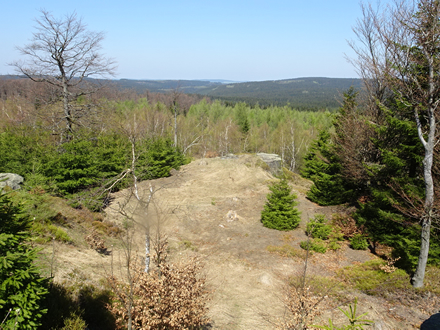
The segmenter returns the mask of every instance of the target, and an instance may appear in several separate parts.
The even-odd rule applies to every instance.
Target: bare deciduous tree
[[[354,30],[360,42],[359,46],[352,42],[353,47],[358,57],[353,61],[365,82],[372,100],[379,103],[384,102],[386,94],[392,94],[401,106],[401,110],[412,114],[417,127],[419,139],[424,148],[423,171],[425,187],[424,206],[418,216],[421,227],[421,245],[417,268],[412,280],[414,287],[422,287],[429,251],[430,234],[432,222],[437,218],[436,214],[433,171],[434,151],[436,145],[439,141],[439,128],[437,124],[440,116],[439,108],[440,98],[440,19],[440,0],[399,0],[381,12],[375,10],[371,6],[363,6],[363,18],[359,20]]]
[[[104,35],[102,32],[94,32],[86,30],[86,25],[75,13],[67,15],[60,19],[55,18],[47,11],[41,10],[42,17],[36,20],[37,26],[30,43],[18,49],[27,60],[11,63],[19,74],[23,74],[35,82],[43,82],[56,86],[60,93],[63,106],[63,118],[66,125],[63,135],[64,140],[72,139],[73,129],[77,115],[71,102],[80,96],[92,93],[97,90],[87,83],[86,78],[93,77],[106,77],[113,74],[115,67],[115,62],[104,57],[99,52]]]

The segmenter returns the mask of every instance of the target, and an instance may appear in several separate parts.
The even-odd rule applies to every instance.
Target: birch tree
[[[438,130],[440,91],[440,0],[421,0],[417,1],[401,0],[389,6],[381,12],[373,9],[372,5],[362,6],[363,18],[359,20],[354,30],[358,38],[358,43],[350,43],[358,56],[352,61],[356,66],[367,87],[371,100],[381,106],[385,106],[386,98],[391,95],[399,106],[400,111],[407,113],[412,113],[412,117],[416,124],[419,138],[424,151],[423,168],[425,191],[423,205],[418,217],[421,228],[421,242],[417,268],[411,282],[415,288],[423,286],[425,271],[429,252],[431,225],[437,219],[434,180],[433,176],[434,154],[434,149],[438,142]]]
[[[25,60],[11,63],[19,74],[22,74],[34,81],[48,83],[56,87],[59,91],[63,109],[63,118],[65,125],[62,135],[62,141],[69,141],[73,136],[73,127],[78,117],[78,109],[74,110],[73,103],[78,97],[95,92],[96,88],[86,84],[86,79],[92,77],[107,77],[113,75],[115,67],[114,61],[106,58],[99,53],[104,36],[103,32],[93,32],[86,29],[86,24],[75,13],[67,15],[63,18],[55,18],[47,11],[41,9],[41,18],[36,20],[37,26],[30,43],[17,49],[25,56]]]

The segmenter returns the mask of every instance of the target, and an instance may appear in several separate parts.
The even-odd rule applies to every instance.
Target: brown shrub
[[[361,228],[358,227],[355,220],[350,215],[344,214],[333,214],[332,223],[336,226],[340,228],[341,232],[344,236],[344,238],[349,239],[353,237],[353,236],[357,234],[361,234],[363,232]]]
[[[107,251],[104,240],[102,239],[96,231],[97,230],[92,230],[92,232],[88,235],[85,238],[86,241],[92,249],[94,249],[101,253]]]
[[[98,231],[104,234],[109,236],[116,237],[121,233],[121,229],[113,224],[109,222],[95,221],[93,221],[92,224],[93,228]]]
[[[117,296],[109,308],[117,318],[119,326],[123,327],[128,324],[129,313],[131,313],[133,329],[191,329],[202,326],[208,322],[206,304],[208,300],[208,292],[205,287],[205,277],[200,275],[202,264],[198,258],[192,258],[186,264],[178,266],[166,262],[166,243],[160,249],[159,254],[153,259],[156,264],[156,269],[146,273],[140,263],[136,262],[132,268],[133,274],[131,285],[118,282],[115,278],[109,278],[110,284]]]
[[[203,157],[208,158],[214,158],[219,157],[219,156],[218,152],[214,151],[206,151],[205,154],[205,156]]]

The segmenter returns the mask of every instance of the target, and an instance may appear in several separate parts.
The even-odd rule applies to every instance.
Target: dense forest
[[[259,106],[264,108],[272,106],[288,106],[300,110],[307,110],[316,111],[325,110],[334,111],[339,107],[343,92],[352,86],[357,89],[361,89],[361,80],[353,78],[323,78],[319,77],[313,78],[301,78],[271,81],[251,82],[242,82],[242,83],[194,80],[133,80],[127,79],[113,80],[105,82],[120,90],[132,90],[139,94],[156,93],[169,93],[176,92],[221,100],[230,104],[245,102],[251,106]],[[3,79],[19,79],[19,76],[3,76]],[[104,83],[94,79],[89,80],[96,83]]]
[[[202,95],[232,103],[245,102],[252,106],[259,105],[260,107],[279,106],[287,105],[298,110],[309,110],[318,111],[324,109],[332,111],[339,107],[342,93],[352,86],[360,90],[361,85],[361,79],[325,78],[318,77],[314,78],[303,78],[269,81],[253,82],[231,83],[223,83],[204,81],[156,81],[134,80],[124,80],[114,81],[115,85],[125,88],[132,88],[142,93],[147,89],[151,92],[170,92],[174,90],[178,90],[184,93]]]

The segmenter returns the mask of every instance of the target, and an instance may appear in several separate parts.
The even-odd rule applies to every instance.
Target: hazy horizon
[[[52,0],[40,0],[37,5],[32,0],[18,0],[5,3],[2,9],[3,18],[0,22],[0,29],[7,32],[2,35],[2,50],[0,54],[0,74],[14,74],[14,69],[6,64],[22,59],[16,47],[28,44],[35,30],[36,20],[41,16],[40,9],[45,9],[58,19],[75,11],[91,31],[104,31],[105,35],[101,52],[118,63],[115,79],[158,80],[196,80],[211,79],[243,82],[294,79],[304,77],[356,78],[356,71],[344,56],[355,57],[347,42],[355,38],[352,28],[361,16],[359,2],[338,0],[333,1],[317,0],[308,2],[287,0],[226,0],[219,2],[195,0],[182,1],[172,0],[157,2],[134,1],[122,3],[114,0],[78,0],[74,2],[63,2]],[[392,0],[384,0],[383,5]]]

